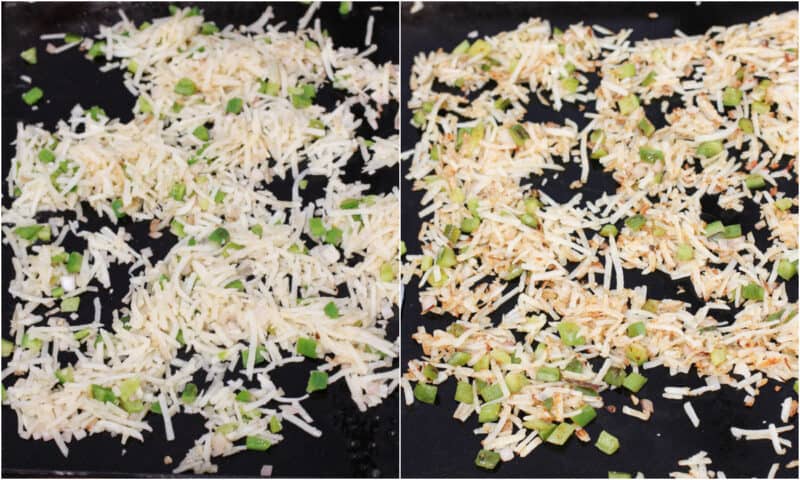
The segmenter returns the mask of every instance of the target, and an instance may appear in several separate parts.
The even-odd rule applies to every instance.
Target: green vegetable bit
[[[745,183],[746,187],[750,190],[755,190],[765,188],[766,184],[764,177],[758,174],[749,174],[745,179]]]
[[[785,211],[790,210],[793,204],[792,199],[783,197],[785,198],[776,199],[775,204],[776,208],[777,208],[782,211]]]
[[[708,237],[724,232],[725,228],[721,221],[715,221],[706,225],[705,230],[705,235]]]
[[[309,358],[316,359],[317,357],[317,343],[314,339],[302,337],[297,339],[296,349],[297,353]]]
[[[780,277],[785,280],[788,281],[796,275],[798,270],[798,261],[792,261],[785,259],[781,259],[778,264],[777,272]]]
[[[619,448],[619,440],[614,436],[603,430],[600,434],[595,444],[598,450],[608,455],[614,454]]]
[[[271,442],[265,438],[258,436],[246,436],[246,447],[248,450],[259,451],[264,451],[268,450],[271,446]]]
[[[693,259],[694,255],[694,250],[692,246],[686,243],[678,244],[677,249],[676,256],[679,261],[688,261]]]
[[[332,300],[324,306],[324,312],[326,316],[332,319],[340,318],[340,313],[336,304]]]
[[[80,297],[69,297],[71,298],[66,298],[61,301],[60,307],[61,311],[65,313],[69,313],[78,311],[80,303]]]
[[[180,95],[187,96],[191,96],[197,92],[197,88],[195,84],[191,79],[184,77],[179,80],[174,88],[174,92]]]
[[[764,295],[764,289],[759,285],[752,282],[748,284],[741,287],[741,297],[747,300],[759,301],[763,301]]]
[[[578,414],[572,417],[571,418],[574,423],[584,428],[589,423],[596,418],[597,414],[595,409],[589,405],[585,405]]]
[[[193,383],[188,383],[184,388],[181,394],[181,401],[186,404],[192,404],[196,399],[198,395],[198,387]]]
[[[198,139],[202,141],[207,142],[210,138],[209,131],[204,125],[200,125],[193,130],[192,135]]]
[[[115,405],[118,401],[116,396],[113,392],[111,388],[103,387],[92,383],[90,393],[92,398],[102,402],[115,403]]]
[[[631,94],[618,100],[617,104],[620,112],[623,115],[628,115],[638,109],[640,105],[638,97],[634,94]]]
[[[723,92],[722,101],[724,106],[730,107],[737,106],[741,103],[742,97],[743,96],[742,91],[736,88],[732,87],[726,87]]]
[[[344,1],[339,3],[339,8],[338,10],[340,15],[346,15],[350,13],[352,9],[352,3],[354,2],[348,1]]]
[[[641,229],[645,225],[647,220],[643,215],[638,214],[627,218],[624,223],[627,227],[633,231],[637,231]]]
[[[646,328],[644,322],[638,321],[628,326],[626,330],[627,335],[632,338],[634,337],[641,336],[646,334]]]
[[[22,94],[22,99],[27,105],[31,106],[37,103],[43,96],[43,90],[38,87],[34,87]]]
[[[200,33],[204,35],[211,35],[220,31],[218,27],[216,26],[214,22],[206,22],[202,24],[200,29]]]
[[[500,454],[496,452],[489,450],[482,449],[478,453],[475,459],[475,465],[481,468],[488,470],[492,470],[496,468],[501,459]]]
[[[74,382],[74,369],[70,366],[65,368],[61,369],[55,371],[55,376],[60,384]]]
[[[325,232],[324,242],[327,244],[334,245],[338,246],[341,242],[343,233],[339,228],[333,227]]]
[[[578,324],[568,321],[561,321],[558,325],[558,329],[559,335],[563,343],[568,346],[579,346],[585,343],[584,337],[578,335],[580,328]]]
[[[645,117],[638,122],[638,127],[643,134],[647,137],[652,136],[656,129],[652,123]]]
[[[236,97],[231,99],[227,102],[226,109],[226,113],[239,114],[242,110],[243,99]]]
[[[664,155],[661,150],[645,146],[639,149],[639,154],[640,160],[646,163],[654,164],[657,161],[664,161]]]
[[[622,369],[614,367],[611,367],[606,373],[603,379],[604,382],[612,386],[618,387],[622,386],[627,376],[626,372]]]
[[[554,382],[559,381],[561,377],[560,372],[557,368],[553,367],[543,366],[537,370],[535,378],[539,381],[548,382]]]
[[[484,423],[493,422],[497,421],[499,417],[500,411],[502,405],[499,403],[495,403],[491,404],[482,406],[479,412],[479,423]]]
[[[612,224],[605,224],[601,229],[599,233],[601,236],[608,237],[616,237],[618,233],[618,230],[616,226]]]
[[[520,124],[517,124],[509,128],[509,132],[515,145],[520,148],[524,147],[526,141],[530,139],[530,136],[524,126]]]
[[[742,118],[738,121],[738,126],[744,133],[749,134],[753,134],[754,132],[754,127],[752,122],[750,119]]]
[[[571,94],[576,93],[580,84],[579,80],[575,77],[570,76],[565,78],[561,80],[561,87],[567,94]]]
[[[632,372],[625,377],[621,385],[633,393],[636,393],[640,391],[642,387],[646,384],[647,378],[636,372]]]
[[[614,69],[614,72],[617,77],[621,79],[624,79],[632,77],[636,75],[636,68],[634,64],[629,62],[627,62]]]
[[[455,399],[456,401],[461,403],[472,404],[474,400],[473,391],[472,385],[468,382],[459,381],[456,388]]]
[[[576,427],[573,425],[565,422],[559,424],[552,432],[548,437],[546,441],[549,443],[560,446],[565,444],[567,440],[571,437]]]
[[[272,416],[270,419],[269,424],[269,428],[271,433],[278,433],[283,430],[282,429],[282,424],[280,420],[279,420],[277,416]]]
[[[216,229],[209,235],[208,240],[213,243],[217,244],[218,246],[222,246],[226,244],[230,239],[230,233],[224,228],[220,227]]]
[[[702,142],[697,148],[696,153],[700,156],[707,158],[713,157],[723,151],[723,146],[722,142],[717,140],[718,141],[712,141]]]
[[[25,50],[21,52],[20,57],[28,63],[34,65],[37,63],[37,51],[35,47],[30,48]]]
[[[15,347],[14,343],[6,339],[2,339],[2,357],[4,358],[10,356],[13,352],[15,348]]]
[[[66,270],[70,273],[78,273],[80,272],[83,260],[82,254],[75,252],[71,252],[68,257],[66,265]]]
[[[423,383],[418,383],[414,389],[414,397],[421,402],[429,404],[434,404],[435,402],[438,389],[436,386]]]
[[[640,84],[643,87],[647,87],[651,85],[655,82],[656,77],[656,73],[654,71],[650,71]]]
[[[741,225],[737,224],[729,225],[724,227],[722,234],[723,238],[729,239],[736,238],[742,236]]]
[[[632,362],[640,365],[647,361],[649,357],[649,354],[645,347],[637,343],[630,343],[626,348],[625,352],[628,359]]]

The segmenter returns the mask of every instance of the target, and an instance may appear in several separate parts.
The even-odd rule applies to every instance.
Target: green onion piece
[[[473,393],[473,388],[471,384],[467,382],[459,381],[457,384],[456,392],[454,397],[456,401],[461,403],[472,404],[474,400]]]
[[[80,273],[83,258],[81,253],[75,252],[71,252],[68,257],[66,265],[66,270],[70,273]]]
[[[617,104],[620,112],[623,115],[628,115],[635,111],[640,106],[638,97],[634,94],[631,94],[618,100]]]
[[[81,41],[83,38],[81,35],[72,33],[66,33],[64,37],[64,40],[66,44],[76,43]]]
[[[729,225],[725,226],[722,236],[727,239],[737,238],[742,236],[741,225],[737,224],[732,224],[734,225]]]
[[[511,356],[506,352],[499,349],[495,349],[490,352],[490,357],[496,361],[499,365],[503,365],[511,363]]]
[[[191,79],[184,77],[179,80],[174,88],[174,92],[180,95],[187,96],[191,96],[197,92],[197,88],[195,84]]]
[[[712,350],[710,356],[711,362],[714,366],[718,366],[726,360],[727,356],[727,350],[724,348],[716,348]]]
[[[632,474],[625,472],[612,471],[608,471],[608,477],[606,478],[632,478]]]
[[[20,57],[28,63],[35,65],[37,62],[37,51],[35,47],[30,48],[25,50],[21,52]]]
[[[246,446],[247,450],[260,451],[264,451],[268,450],[271,446],[271,442],[265,438],[258,436],[246,436]]]
[[[394,280],[396,276],[395,272],[396,264],[392,262],[385,262],[380,265],[379,276],[382,282],[390,282]]]
[[[705,235],[708,237],[721,233],[725,230],[725,226],[723,225],[721,221],[715,221],[706,225],[705,230]]]
[[[738,120],[738,126],[740,130],[747,134],[752,134],[754,133],[754,129],[752,121],[750,119],[742,118]]]
[[[595,444],[596,447],[602,452],[608,455],[614,454],[619,448],[619,440],[614,436],[603,430],[600,434]]]
[[[642,335],[646,335],[646,328],[644,322],[638,321],[628,326],[626,331],[628,336],[633,338]]]
[[[27,333],[24,333],[21,342],[21,348],[28,349],[32,351],[37,352],[41,350],[43,343],[41,339],[29,337]]]
[[[649,354],[645,347],[637,343],[632,343],[626,347],[626,357],[632,362],[640,365],[647,361],[649,357]]]
[[[227,102],[226,109],[226,113],[239,114],[242,110],[242,104],[243,102],[241,98],[236,97],[231,99]]]
[[[652,123],[645,117],[638,122],[638,127],[643,134],[647,137],[652,136],[656,129]]]
[[[71,298],[66,298],[61,301],[60,307],[61,311],[66,313],[79,311],[78,310],[80,302],[80,297],[69,297]]]
[[[51,163],[55,161],[56,157],[54,153],[50,150],[45,148],[45,149],[40,150],[39,154],[38,155],[39,160],[44,163]]]
[[[460,229],[454,225],[450,224],[445,226],[444,233],[445,237],[452,243],[457,242],[461,234]]]
[[[688,261],[693,259],[694,255],[694,250],[692,246],[686,243],[678,244],[676,256],[679,261]]]
[[[140,386],[140,380],[135,377],[131,377],[121,382],[119,386],[120,396],[123,399],[128,399],[136,393]]]
[[[700,156],[707,158],[713,157],[723,151],[723,145],[721,141],[708,141],[700,144],[697,148],[696,153]]]
[[[217,244],[218,246],[222,246],[227,243],[230,239],[230,234],[225,228],[219,227],[209,235],[208,240],[213,243]]]
[[[430,158],[435,161],[439,161],[440,159],[440,149],[439,145],[434,145],[431,147],[430,154]]]
[[[736,88],[732,87],[726,87],[723,92],[722,101],[723,105],[729,107],[737,106],[741,103],[742,97],[742,91]]]
[[[186,186],[183,182],[178,182],[172,186],[170,191],[170,195],[174,200],[179,201],[183,201],[186,193]]]
[[[664,162],[664,152],[656,148],[647,147],[643,147],[639,149],[639,159],[646,163],[656,163],[657,161]]]
[[[584,427],[596,418],[597,414],[595,409],[589,405],[585,405],[578,414],[572,417],[571,418],[574,423],[582,427]]]
[[[461,222],[460,226],[460,230],[465,233],[473,233],[479,226],[481,222],[480,218],[473,216],[469,217],[465,217]]]
[[[611,367],[604,376],[603,381],[608,384],[617,387],[622,386],[624,381],[627,376],[626,372],[622,369],[614,367]]]
[[[184,225],[180,222],[174,219],[170,222],[170,232],[178,238],[182,238],[186,236],[184,229]]]
[[[188,383],[184,388],[181,394],[181,401],[185,403],[185,404],[189,404],[193,403],[196,399],[198,394],[198,387],[193,383]]]
[[[255,352],[254,365],[258,365],[266,361],[266,349],[262,346],[256,346]],[[247,348],[241,351],[241,358],[243,367],[247,365],[249,358],[249,350]]]
[[[280,420],[279,420],[277,416],[272,416],[270,419],[269,424],[269,428],[271,433],[277,433],[281,431],[282,431],[282,424]]]
[[[91,333],[92,332],[88,329],[82,329],[82,330],[75,332],[73,336],[75,340],[79,342],[87,338]]]
[[[61,369],[55,371],[55,376],[60,384],[74,382],[74,369],[70,366],[65,368]]]
[[[636,75],[636,68],[634,64],[630,62],[627,62],[614,69],[614,72],[617,77],[621,79],[624,79],[632,77]]]
[[[234,289],[240,291],[244,291],[244,286],[241,280],[237,279],[226,284],[224,288],[229,289]]]
[[[468,40],[463,40],[462,42],[457,45],[457,46],[452,52],[453,55],[460,55],[466,53],[469,49],[470,44]]]
[[[590,155],[591,160],[592,159],[599,159],[604,157],[608,155],[608,152],[603,148],[599,148],[597,149],[592,151]]]
[[[558,329],[559,335],[563,343],[568,346],[579,346],[585,344],[585,340],[584,337],[578,335],[580,328],[578,324],[568,321],[561,321],[558,325]]]
[[[561,80],[561,87],[567,94],[571,94],[576,93],[578,88],[580,84],[579,80],[575,77],[570,76],[565,78]]]
[[[510,107],[512,102],[508,99],[502,98],[498,98],[494,103],[494,107],[500,110],[504,111]]]
[[[302,109],[306,108],[312,105],[313,101],[316,96],[316,90],[314,86],[309,84],[303,84],[296,87],[289,88],[292,103],[295,108]]]
[[[766,184],[764,177],[758,174],[751,174],[746,177],[745,182],[746,187],[750,190],[754,190],[764,188]]]
[[[534,419],[529,421],[523,422],[523,426],[528,429],[537,431],[539,437],[546,441],[550,435],[556,429],[556,425],[550,422],[545,421],[538,419]]]
[[[328,302],[323,309],[327,317],[334,319],[339,318],[340,314],[337,305],[332,301]]]
[[[14,343],[6,339],[2,339],[2,357],[4,358],[10,356],[13,352],[15,348],[15,347]]]
[[[501,386],[496,383],[485,387],[479,390],[479,393],[485,402],[491,402],[495,400],[499,399],[503,397],[503,392]]]
[[[43,90],[38,87],[34,87],[22,94],[22,99],[27,105],[31,106],[37,103],[43,96]]]
[[[769,104],[763,102],[755,101],[757,102],[752,102],[751,107],[751,112],[758,114],[766,114],[770,112],[771,108]]]
[[[635,393],[639,392],[646,383],[647,382],[647,378],[636,372],[632,372],[626,376],[622,382],[622,386],[632,392]]]
[[[481,371],[486,370],[489,368],[491,359],[489,355],[484,355],[473,365],[473,369],[476,371]]]
[[[777,270],[778,275],[785,280],[788,281],[796,275],[798,270],[798,262],[785,259],[780,259]]]
[[[309,220],[309,229],[311,234],[316,237],[320,237],[324,235],[327,231],[322,221],[323,220],[319,218],[313,217]]]
[[[792,207],[793,203],[791,199],[789,198],[780,198],[775,201],[775,207],[782,211],[786,211],[790,209]]]
[[[509,132],[515,144],[519,149],[525,146],[526,141],[530,139],[530,136],[524,126],[520,124],[517,124],[509,128]]]
[[[656,78],[656,74],[654,71],[650,71],[640,84],[643,87],[647,87],[654,83]]]
[[[90,48],[87,53],[88,57],[93,60],[99,56],[104,55],[104,49],[106,45],[104,41],[95,41]]]
[[[524,207],[527,214],[535,215],[542,206],[541,202],[538,198],[534,197],[529,197],[524,200]]]
[[[502,405],[498,403],[491,404],[482,406],[479,412],[479,417],[478,419],[479,423],[496,422],[499,418],[500,410]]]
[[[599,233],[601,236],[608,237],[616,237],[618,233],[618,230],[616,226],[612,224],[605,224],[601,229]]]
[[[579,359],[575,358],[570,361],[565,368],[565,370],[576,373],[582,373],[583,371],[583,365]]]
[[[438,391],[438,387],[422,383],[418,383],[414,389],[414,397],[418,400],[424,403],[431,404],[435,404],[436,396]]]
[[[143,411],[145,407],[144,403],[140,400],[136,400],[120,398],[120,403],[121,407],[128,413],[137,413]]]
[[[235,397],[236,401],[244,403],[248,403],[252,401],[252,396],[251,394],[248,390],[244,389],[240,391],[239,391]]]
[[[226,193],[221,190],[218,190],[215,194],[214,199],[215,204],[219,204],[223,203]]]
[[[751,282],[741,288],[741,297],[747,300],[762,301],[764,296],[764,289],[759,285],[755,283]]]
[[[280,92],[280,84],[276,82],[268,81],[261,81],[260,84],[259,93],[265,94],[271,96],[277,96]]]
[[[435,381],[438,377],[438,370],[430,364],[426,364],[423,368],[422,370],[423,376],[425,376],[428,380],[433,381]]]
[[[546,441],[549,443],[560,446],[565,444],[575,430],[575,426],[571,424],[565,422],[559,424],[552,432],[548,437]]]
[[[467,364],[471,358],[471,354],[464,352],[455,352],[450,358],[447,363],[452,366],[462,366]]]
[[[538,225],[538,218],[534,215],[529,214],[525,213],[519,216],[520,221],[525,225],[532,228],[536,228]]]
[[[351,199],[346,199],[341,202],[340,204],[340,208],[343,209],[355,209],[359,207],[360,201],[359,199],[349,198]]]
[[[201,25],[200,33],[204,35],[210,35],[216,33],[220,31],[218,27],[216,26],[214,22],[206,22]]]
[[[496,468],[501,459],[500,454],[496,452],[489,450],[481,449],[478,453],[475,459],[475,465],[481,468],[488,470],[492,470]]]
[[[325,235],[324,243],[333,245],[337,246],[341,243],[342,239],[342,232],[339,228],[333,227],[327,231]]]
[[[505,381],[510,393],[515,394],[522,390],[525,386],[529,384],[528,378],[522,373],[508,373],[505,377]]]
[[[561,377],[560,372],[557,368],[553,367],[543,366],[537,370],[535,378],[539,381],[548,382],[554,382],[559,381]]]
[[[643,215],[638,214],[627,218],[624,223],[627,227],[633,231],[637,231],[641,229],[645,225],[647,220]]]
[[[13,231],[17,236],[26,240],[31,241],[38,237],[39,234],[45,226],[43,225],[32,225],[30,226],[23,226],[15,228]]]
[[[352,9],[352,3],[354,2],[348,1],[343,1],[339,3],[339,8],[338,10],[340,15],[346,15],[350,13]]]
[[[200,125],[193,130],[192,135],[196,137],[198,139],[205,142],[206,141],[210,140],[210,136],[208,130],[204,125]]]
[[[92,398],[102,402],[117,403],[118,401],[116,396],[113,392],[111,388],[103,387],[92,383],[90,393]]]
[[[491,46],[485,40],[481,39],[477,39],[469,48],[466,53],[471,57],[479,55],[484,55],[488,54],[491,50]]]
[[[182,330],[183,329],[179,329],[176,335],[176,340],[179,344],[182,347],[186,345],[186,344]]]

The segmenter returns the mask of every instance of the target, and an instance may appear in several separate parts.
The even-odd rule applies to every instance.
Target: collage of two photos
[[[9,478],[187,476],[342,478],[796,478],[798,474],[798,182],[798,3],[785,2],[2,2],[2,404],[1,475]]]

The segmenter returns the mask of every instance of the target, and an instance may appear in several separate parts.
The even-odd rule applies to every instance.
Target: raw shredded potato
[[[438,385],[454,377],[463,393],[453,416],[462,422],[479,413],[481,448],[495,451],[503,461],[528,454],[542,442],[546,424],[570,423],[588,405],[603,413],[602,391],[616,387],[651,395],[635,375],[662,365],[673,375],[696,369],[708,385],[696,390],[668,387],[663,396],[678,399],[730,386],[754,396],[769,378],[783,383],[798,378],[798,325],[796,301],[791,303],[777,265],[798,263],[796,201],[777,189],[779,178],[797,182],[798,121],[797,12],[791,12],[744,25],[711,28],[705,35],[632,42],[629,29],[615,33],[598,26],[574,25],[558,33],[543,19],[527,20],[514,30],[462,43],[451,52],[441,50],[417,55],[410,77],[412,124],[423,132],[413,151],[404,154],[410,161],[407,177],[422,192],[420,252],[409,252],[404,265],[403,282],[419,282],[422,313],[449,314],[457,319],[445,329],[419,327],[414,336],[425,356],[410,360],[402,384],[407,405],[414,402],[413,383]],[[700,199],[715,194],[721,208],[742,212],[745,200],[756,204],[761,220],[754,228],[768,229],[769,247],[758,247],[754,231],[709,235]],[[631,285],[622,277],[625,269],[689,280],[701,309],[679,300],[649,298],[646,286]],[[528,104],[536,101],[560,111],[565,102],[578,103],[587,125],[524,122]],[[523,179],[542,176],[541,186],[570,167],[580,171],[570,199],[558,202]],[[617,182],[615,194],[601,193],[589,180],[590,162],[598,162]],[[705,476],[703,452],[686,462],[691,475]],[[663,103],[664,120],[647,119],[644,106]],[[588,74],[602,79],[596,91],[587,90]],[[717,313],[732,310],[734,322],[718,321]],[[512,308],[492,322],[490,315],[508,303]],[[624,411],[646,421],[650,414],[626,407]],[[759,175],[765,186],[760,189],[750,175]],[[579,429],[575,436],[587,442],[588,433]],[[628,372],[625,385],[617,369]]]
[[[343,182],[344,165],[360,150],[366,173],[398,164],[397,137],[364,139],[355,132],[364,123],[376,130],[380,110],[398,97],[397,65],[376,65],[355,49],[336,48],[316,20],[311,27],[290,31],[281,24],[270,24],[271,9],[245,31],[227,27],[213,33],[203,16],[186,7],[141,29],[120,12],[122,20],[82,44],[83,50],[99,47],[106,61],[102,69],[126,68],[125,85],[138,98],[132,121],[125,123],[79,105],[52,133],[36,125],[18,125],[16,151],[8,177],[10,191],[19,189],[11,207],[3,211],[3,238],[14,251],[11,293],[16,297],[10,333],[16,346],[2,377],[12,376],[5,401],[17,413],[21,437],[55,441],[66,456],[70,441],[103,432],[144,441],[153,421],[163,421],[147,411],[160,408],[168,439],[176,438],[170,418],[179,412],[200,414],[208,429],[173,472],[216,473],[213,458],[242,451],[245,437],[258,436],[274,445],[284,438],[271,422],[283,420],[315,436],[322,435],[300,403],[305,397],[289,397],[269,378],[272,370],[304,359],[296,347],[299,339],[312,338],[330,382],[345,381],[360,411],[379,404],[398,386],[397,342],[385,336],[398,304],[399,201],[397,192],[368,196],[368,184]],[[116,223],[118,213],[149,223],[154,239],[168,229],[179,239],[164,258],[153,263],[149,249],[136,251],[125,228],[84,231],[79,221],[50,220],[52,241],[33,243],[19,237],[14,229],[34,223],[38,213],[76,211],[80,221],[87,205]],[[111,288],[109,268],[113,263],[130,264],[130,288],[110,330],[100,322],[100,302],[95,302],[94,322],[62,313],[52,289],[61,285],[67,298]],[[67,253],[61,244],[68,235],[88,241],[75,273],[56,257]],[[345,100],[330,110],[307,99],[326,83],[343,92]],[[292,199],[279,201],[269,190],[269,182],[292,173]],[[303,202],[304,183],[315,176],[327,180],[322,198]],[[70,377],[59,387],[59,352],[75,354]],[[201,386],[194,401],[186,401],[185,388],[193,379]],[[91,385],[108,388],[115,401],[99,401]],[[245,401],[236,400],[246,378],[256,385]],[[55,161],[41,161],[40,151],[52,150]],[[363,120],[350,109],[357,104],[364,108]],[[303,23],[311,22],[316,5],[312,5]],[[318,220],[324,229],[322,235],[312,224]],[[329,315],[332,304],[339,315]]]

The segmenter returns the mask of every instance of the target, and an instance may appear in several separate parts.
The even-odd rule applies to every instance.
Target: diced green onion
[[[639,336],[646,334],[646,328],[644,322],[638,321],[628,326],[626,331],[628,336],[633,338]]]
[[[777,272],[780,277],[787,281],[788,281],[796,275],[798,270],[798,262],[785,259],[781,259],[778,264]]]
[[[647,378],[640,374],[636,372],[632,372],[626,376],[622,382],[622,386],[632,392],[635,393],[639,392],[646,383],[647,382]]]
[[[90,392],[92,398],[102,402],[115,403],[118,401],[116,396],[113,392],[111,388],[103,387],[92,383]]]
[[[524,147],[526,141],[530,139],[530,136],[524,126],[520,124],[517,124],[509,128],[509,132],[515,145],[520,148]]]
[[[599,233],[601,236],[608,237],[616,237],[618,233],[618,230],[616,226],[612,224],[605,224],[601,229]]]
[[[22,226],[18,227],[13,230],[14,234],[25,240],[31,241],[39,237],[40,233],[44,228],[50,229],[45,225],[32,225],[28,226]]]
[[[608,471],[608,477],[606,478],[632,478],[632,474],[625,472],[612,471]]]
[[[705,230],[705,235],[708,237],[724,232],[725,228],[721,221],[715,221],[706,225]]]
[[[197,88],[195,84],[191,79],[184,77],[179,80],[174,88],[174,92],[180,95],[187,96],[191,96],[197,92]]]
[[[429,404],[435,404],[436,396],[438,391],[438,387],[422,383],[417,383],[414,389],[414,396],[418,401]]]
[[[450,358],[447,363],[452,366],[462,366],[467,364],[471,358],[470,354],[466,352],[455,352]]]
[[[470,44],[468,40],[463,40],[463,41],[459,43],[455,49],[452,52],[453,55],[460,55],[465,53],[468,51]]]
[[[51,163],[55,161],[56,157],[54,153],[50,150],[45,148],[45,149],[40,150],[39,154],[38,155],[39,160],[43,162],[44,163]]]
[[[70,273],[78,273],[80,272],[83,259],[82,254],[75,252],[71,252],[68,257],[66,265],[66,270]]]
[[[742,91],[736,88],[732,87],[726,87],[723,92],[722,101],[723,105],[729,107],[738,106],[741,102],[743,96]]]
[[[573,433],[575,429],[574,425],[565,422],[559,424],[552,432],[548,437],[546,441],[549,443],[560,446],[565,444],[570,437]]]
[[[542,438],[542,440],[546,440],[555,429],[556,425],[552,423],[538,419],[534,419],[529,421],[525,421],[523,424],[524,427],[531,430],[537,430],[538,436]]]
[[[723,145],[721,141],[717,140],[715,141],[710,141],[702,142],[697,148],[696,153],[700,156],[707,158],[713,157],[723,151]]]
[[[119,386],[120,397],[124,399],[128,399],[136,393],[140,386],[140,380],[135,377],[131,377],[121,382]]]
[[[472,404],[474,400],[473,393],[473,389],[472,385],[468,382],[459,381],[457,384],[456,392],[454,397],[456,401],[461,403]]]
[[[23,100],[27,105],[31,106],[37,103],[43,96],[43,90],[38,87],[33,87],[21,95]]]
[[[102,41],[95,41],[90,48],[87,53],[88,57],[93,60],[99,56],[103,55],[106,43]]]
[[[617,387],[622,386],[624,381],[627,376],[626,372],[622,369],[614,367],[611,367],[604,376],[603,381],[608,384]]]
[[[585,343],[584,337],[578,335],[580,328],[578,324],[568,321],[561,321],[558,325],[558,330],[562,343],[568,346],[579,346]]]
[[[295,108],[302,109],[306,108],[312,105],[313,101],[316,96],[316,89],[313,85],[307,84],[303,84],[296,87],[289,88],[292,103]]]
[[[790,209],[791,208],[793,204],[792,199],[784,197],[776,200],[775,203],[776,208],[777,208],[782,211],[786,211]]]
[[[243,102],[241,98],[236,97],[231,99],[227,102],[226,109],[226,113],[239,114],[242,110],[242,104]]]
[[[14,343],[6,339],[2,339],[2,357],[4,358],[10,356],[13,352],[15,348],[15,347]]]
[[[640,84],[643,87],[647,87],[654,83],[656,78],[656,74],[655,71],[650,71]]]
[[[652,123],[645,117],[638,122],[638,127],[643,134],[647,137],[652,136],[656,129]]]
[[[67,313],[74,312],[78,311],[80,302],[80,297],[74,297],[66,298],[61,301],[60,307],[61,311]]]
[[[337,246],[341,243],[343,234],[341,230],[337,227],[333,227],[325,232],[324,243]]]
[[[657,161],[664,161],[664,155],[661,150],[645,146],[639,149],[639,156],[641,161],[648,163],[653,164]]]
[[[240,391],[239,391],[235,397],[236,401],[244,403],[248,403],[252,401],[252,395],[248,390],[244,389]]]
[[[582,373],[583,371],[583,365],[581,361],[576,358],[574,359],[573,359],[566,365],[565,370],[576,373]]]
[[[532,228],[536,228],[538,225],[538,218],[534,215],[529,214],[525,213],[519,216],[520,221],[525,225]]]
[[[638,97],[634,94],[631,94],[618,100],[617,104],[620,112],[623,115],[628,115],[635,111],[640,106]]]
[[[269,425],[269,429],[271,433],[278,433],[283,430],[282,429],[282,424],[280,420],[279,420],[277,416],[273,416],[270,418]]]
[[[722,234],[723,238],[729,239],[741,237],[742,235],[741,225],[737,224],[732,224],[734,225],[729,225],[725,226]]]
[[[271,446],[271,442],[267,439],[259,436],[251,436],[246,436],[246,446],[247,450],[260,451],[264,451],[268,450]]]
[[[481,222],[480,218],[473,216],[469,216],[471,217],[466,217],[461,220],[460,230],[465,233],[473,233],[479,226]]]
[[[266,361],[266,348],[260,345],[256,347],[255,352],[254,365],[258,365]],[[241,351],[241,359],[243,367],[248,364],[249,356],[249,347]]]
[[[170,193],[171,198],[177,201],[183,201],[186,193],[186,186],[183,182],[179,182],[174,184],[171,188]]]
[[[386,282],[390,282],[394,280],[396,276],[395,270],[397,265],[393,262],[383,262],[380,267],[379,274],[381,281]]]
[[[746,187],[750,190],[754,190],[764,188],[766,184],[764,177],[758,174],[749,174],[745,179],[745,183]]]
[[[578,88],[580,84],[579,80],[575,77],[570,76],[565,78],[561,80],[561,87],[567,94],[571,94],[576,93]]]
[[[452,248],[445,246],[441,251],[437,257],[436,264],[445,268],[451,268],[457,264],[457,259],[454,251]]]
[[[751,112],[758,114],[766,114],[770,112],[771,108],[769,104],[762,102],[757,101],[751,103]]]
[[[328,302],[323,309],[326,316],[332,319],[339,318],[340,314],[337,305],[332,301]]]
[[[74,382],[74,369],[70,366],[65,368],[61,369],[55,371],[55,376],[60,384]]]
[[[82,330],[75,332],[73,336],[78,343],[88,337],[91,333],[91,330],[87,329],[82,329]]]
[[[320,237],[324,235],[327,230],[324,225],[321,218],[312,217],[309,221],[309,229],[311,234],[316,237]]]
[[[238,279],[232,281],[227,284],[226,284],[224,288],[229,289],[234,289],[240,291],[244,291],[244,285],[242,281]]]
[[[499,417],[500,411],[502,405],[499,403],[495,403],[491,404],[482,406],[479,412],[479,423],[493,422],[497,421]]]
[[[505,377],[505,381],[510,393],[515,394],[522,390],[522,388],[529,384],[528,378],[522,373],[508,373]]]
[[[630,62],[627,62],[614,69],[614,72],[617,77],[621,79],[624,79],[632,77],[636,75],[636,68],[634,64]]]
[[[764,296],[764,289],[759,285],[752,282],[748,284],[743,286],[741,290],[741,297],[747,300],[762,301]]]
[[[643,215],[638,214],[627,218],[624,223],[627,227],[633,231],[637,231],[641,229],[645,225],[647,220]]]
[[[584,427],[596,418],[597,414],[595,409],[590,405],[585,405],[576,416],[571,417],[571,420],[576,424],[582,427]]]
[[[548,382],[552,382],[559,381],[561,377],[560,372],[557,368],[553,367],[543,366],[537,370],[535,378],[539,381]]]
[[[259,93],[265,94],[271,96],[277,96],[280,92],[280,84],[276,82],[270,81],[261,81],[260,84]]]
[[[210,35],[216,33],[220,31],[218,27],[216,26],[214,22],[205,22],[201,25],[200,32],[201,34],[206,35]]]
[[[619,440],[614,436],[603,430],[600,434],[595,444],[598,450],[608,455],[614,454],[619,448]]]
[[[632,343],[626,347],[626,357],[632,362],[640,365],[647,361],[649,357],[649,354],[645,347],[637,343]]]
[[[227,243],[230,239],[230,234],[226,229],[222,227],[218,227],[209,235],[208,240],[213,243],[217,244],[218,246],[222,246]]]
[[[30,48],[25,50],[21,52],[20,57],[28,63],[35,65],[37,62],[37,51],[35,47]]]
[[[481,449],[478,453],[475,459],[475,465],[481,468],[488,470],[492,470],[496,468],[501,459],[500,454],[491,450]]]
[[[338,10],[340,15],[346,15],[350,13],[352,9],[352,3],[354,2],[348,1],[343,1],[339,3],[339,6]]]
[[[198,387],[193,383],[188,383],[184,388],[181,394],[181,401],[186,404],[192,404],[196,399],[198,395]]]
[[[499,365],[503,365],[511,363],[511,356],[506,352],[502,350],[498,349],[494,349],[489,353],[490,357],[496,361]]]
[[[80,42],[83,38],[81,35],[72,33],[66,33],[64,37],[64,42],[67,44],[75,43]]]
[[[438,370],[430,364],[426,364],[422,369],[422,373],[427,379],[431,381],[435,381],[438,377]]]
[[[686,243],[678,244],[677,249],[676,256],[679,261],[688,261],[693,259],[694,255],[694,250],[692,246]]]
[[[499,399],[503,397],[502,387],[497,383],[487,386],[479,391],[480,395],[486,403],[491,402]]]
[[[205,142],[210,139],[209,131],[204,125],[200,125],[193,130],[192,135],[198,139]]]
[[[742,118],[738,120],[738,126],[744,133],[749,134],[753,134],[754,132],[754,127],[752,122],[750,119]]]

